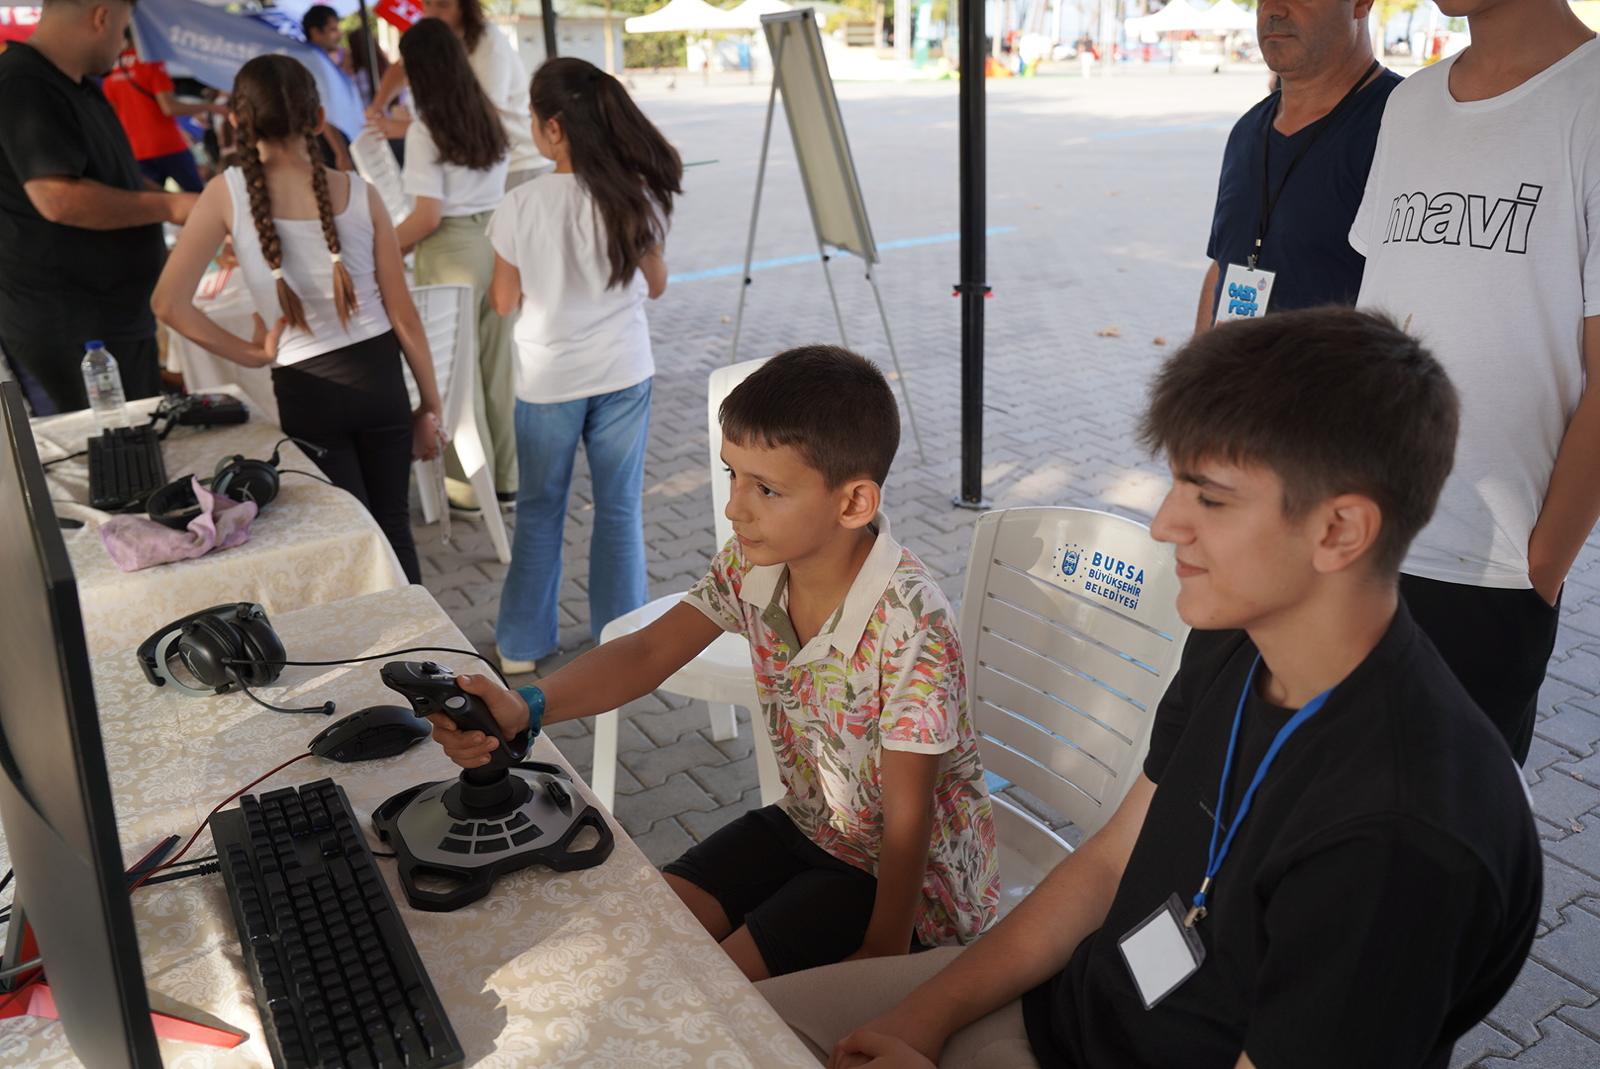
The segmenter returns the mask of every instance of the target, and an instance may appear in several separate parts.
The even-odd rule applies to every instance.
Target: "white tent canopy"
[[[745,0],[727,13],[739,19],[747,29],[759,30],[761,15],[782,13],[793,9],[793,5],[782,0]]]
[[[624,24],[628,33],[703,33],[721,31],[731,32],[748,29],[750,24],[743,18],[736,18],[733,12],[714,7],[704,0],[671,0],[665,6],[647,14],[628,18]]]
[[[1256,23],[1254,14],[1236,4],[1233,0],[1217,0],[1216,4],[1208,8],[1197,8],[1187,0],[1172,0],[1162,9],[1153,15],[1127,19],[1125,25],[1131,37],[1142,38],[1168,33],[1185,32],[1219,34],[1254,31]]]
[[[1205,15],[1212,29],[1218,32],[1254,32],[1257,25],[1255,14],[1233,0],[1217,0],[1217,2]]]

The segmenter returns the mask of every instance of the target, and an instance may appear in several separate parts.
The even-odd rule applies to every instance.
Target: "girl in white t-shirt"
[[[529,133],[528,79],[525,66],[510,40],[486,19],[480,0],[422,0],[421,6],[425,15],[443,22],[464,41],[472,69],[504,124],[510,146],[507,188],[512,188],[549,167],[549,162],[540,155]],[[387,110],[407,85],[408,74],[402,46],[402,59],[385,71],[367,115],[391,138],[404,137],[409,119],[387,116]]]
[[[153,292],[152,307],[163,322],[211,352],[247,367],[270,366],[284,432],[321,449],[314,458],[329,480],[365,504],[384,531],[409,580],[421,581],[408,508],[410,462],[437,453],[440,404],[426,334],[407,288],[399,246],[381,199],[358,176],[326,169],[316,153],[316,135],[325,122],[314,79],[295,59],[276,54],[252,58],[237,73],[230,100],[241,162],[206,185]],[[229,237],[257,313],[253,338],[239,338],[194,306],[193,295],[209,264]],[[411,412],[400,361],[402,352],[418,387],[421,405]]]
[[[541,66],[531,82],[534,141],[556,169],[510,191],[489,226],[496,257],[491,296],[497,309],[508,316],[519,309],[514,334],[519,485],[513,560],[504,586],[496,631],[499,653],[507,672],[532,672],[535,661],[557,650],[561,555],[569,489],[578,443],[584,444],[593,483],[593,521],[588,588],[591,632],[597,638],[607,622],[644,604],[647,597],[640,495],[654,364],[643,302],[661,296],[668,278],[662,251],[674,196],[681,194],[682,160],[614,78],[579,58],[556,58]]]
[[[503,198],[508,148],[502,124],[472,72],[463,43],[442,21],[429,18],[412,25],[400,42],[418,115],[407,130],[403,182],[405,192],[416,200],[414,209],[396,228],[402,251],[415,248],[414,275],[417,285],[464,284],[473,288],[477,302],[478,430],[489,458],[498,496],[507,503],[514,500],[517,483],[510,323],[495,311],[488,296],[495,258],[486,231],[491,215]],[[467,476],[450,456],[451,477],[464,481]]]

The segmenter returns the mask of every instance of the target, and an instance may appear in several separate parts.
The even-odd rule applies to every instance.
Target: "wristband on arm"
[[[537,686],[529,685],[517,688],[517,693],[523,697],[528,707],[529,716],[528,727],[514,741],[517,749],[526,754],[539,734],[545,709],[545,697],[543,691]]]

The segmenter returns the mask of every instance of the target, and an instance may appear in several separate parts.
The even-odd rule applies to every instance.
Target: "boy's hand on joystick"
[[[504,735],[513,741],[528,727],[529,713],[527,704],[520,694],[505,688],[489,677],[463,674],[457,677],[456,681],[461,690],[480,698],[485,702]],[[433,738],[453,762],[468,769],[488,764],[490,754],[499,746],[498,740],[479,731],[459,729],[449,714],[435,713],[426,717],[433,725]]]

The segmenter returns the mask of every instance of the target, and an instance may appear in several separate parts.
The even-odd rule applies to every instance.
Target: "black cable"
[[[239,687],[251,701],[265,708],[275,712],[293,714],[306,714],[331,715],[335,710],[335,704],[330,701],[314,707],[284,707],[271,704],[256,696],[242,679],[238,679]]]
[[[221,869],[220,861],[212,861],[194,867],[150,877],[139,886],[146,887],[158,884],[218,873]]]
[[[279,468],[280,475],[293,474],[310,478],[330,486],[336,485],[325,477],[319,476],[312,473],[297,469]]]
[[[424,646],[405,648],[367,656],[321,661],[246,659],[228,659],[224,663],[231,665],[304,666],[324,667],[329,666],[341,666],[382,659],[414,652],[445,652],[474,657],[486,664],[503,685],[509,689],[509,684],[498,666],[489,658],[475,650],[441,647]]]
[[[89,450],[85,449],[42,463],[41,467],[48,468],[54,465],[85,456]]]

